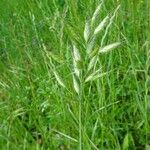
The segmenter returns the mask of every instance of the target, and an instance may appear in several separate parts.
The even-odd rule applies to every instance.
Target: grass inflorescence
[[[150,149],[150,119],[149,115],[150,111],[150,51],[149,44],[150,36],[148,28],[149,26],[149,14],[150,2],[146,1],[112,0],[113,1],[85,0],[78,1],[70,0],[58,0],[42,1],[18,0],[9,1],[1,0],[0,4],[1,8],[0,27],[1,44],[0,55],[0,149],[58,149],[62,150],[73,149],[87,150],[94,149],[98,150],[105,149],[117,150],[136,149]]]

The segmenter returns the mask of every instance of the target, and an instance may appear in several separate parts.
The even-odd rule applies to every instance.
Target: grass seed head
[[[85,79],[85,82],[87,82],[95,80],[104,76],[108,73],[107,72],[105,73],[95,73],[97,74],[94,73],[89,76]]]
[[[80,74],[80,68],[78,64],[79,64],[80,61],[81,63],[81,57],[79,51],[76,47],[77,46],[73,45],[73,63],[74,69],[76,76],[78,76],[79,78]]]
[[[88,67],[88,71],[90,71],[95,65],[97,58],[97,56],[94,56],[90,61]]]
[[[80,61],[81,59],[81,57],[79,51],[76,47],[77,46],[73,45],[73,59],[76,61]]]
[[[80,90],[79,88],[79,85],[74,75],[73,76],[73,82],[74,90],[75,90],[78,95]]]
[[[102,3],[100,3],[97,7],[94,13],[93,14],[91,21],[92,25],[94,24],[96,19],[100,12],[102,5]]]
[[[87,54],[90,55],[92,51],[93,47],[94,48],[96,37],[95,36],[88,42],[87,47]]]
[[[86,42],[88,41],[90,33],[90,25],[88,21],[85,23],[84,36],[84,38]]]
[[[99,53],[105,53],[110,51],[116,48],[120,45],[120,42],[117,42],[106,46],[102,48],[100,48]]]
[[[101,31],[102,31],[107,24],[108,20],[109,20],[109,16],[106,16],[102,21],[101,23],[100,21],[100,23],[96,28],[94,32],[94,35],[96,35]]]
[[[78,78],[80,75],[80,70],[79,70],[77,62],[73,59],[74,72]]]
[[[60,86],[65,87],[63,88],[67,87],[65,85],[56,71],[53,70],[54,75],[56,79]]]

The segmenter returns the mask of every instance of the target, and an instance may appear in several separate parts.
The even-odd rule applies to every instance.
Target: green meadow
[[[0,0],[0,149],[3,150],[150,150],[150,0],[38,0]]]

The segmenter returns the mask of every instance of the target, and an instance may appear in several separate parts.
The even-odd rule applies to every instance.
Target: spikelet
[[[90,61],[88,67],[88,71],[90,71],[94,66],[96,62],[97,58],[97,56],[94,56]]]
[[[105,26],[106,26],[109,19],[109,17],[107,15],[102,21],[101,23],[100,21],[100,23],[96,28],[94,32],[94,35],[98,34],[101,30],[103,30]]]
[[[93,73],[86,78],[85,81],[86,82],[92,81],[101,77],[105,76],[107,73],[108,72],[103,73],[97,72],[98,73]]]
[[[61,86],[65,88],[66,86],[65,85],[56,71],[53,70],[54,75],[57,81],[60,85]]]
[[[86,42],[88,41],[90,33],[90,26],[88,20],[85,24],[84,33],[84,38]]]
[[[79,85],[74,75],[73,76],[73,82],[74,90],[75,90],[78,95],[80,90],[79,88]]]
[[[76,47],[77,46],[73,45],[73,61],[74,69],[76,76],[78,76],[79,78],[80,74],[80,69],[78,65],[81,60],[81,57],[79,51]]]
[[[116,14],[120,7],[120,5],[118,5],[110,19],[109,24],[107,26],[104,34],[101,41],[101,45],[103,45],[104,39],[105,39],[107,34],[108,34],[108,31],[113,22],[114,18],[115,18]]]
[[[77,66],[77,62],[73,59],[74,72],[78,78],[80,75],[80,71],[78,67]]]
[[[77,46],[73,45],[73,52],[74,60],[76,61],[80,61],[81,59],[81,57],[79,51],[76,47]]]
[[[92,26],[94,24],[96,19],[100,12],[101,6],[102,8],[102,3],[100,3],[97,7],[94,13],[93,14],[91,21]]]
[[[87,54],[90,55],[94,46],[96,40],[95,36],[88,42],[87,47]]]
[[[102,48],[100,48],[99,53],[105,53],[110,51],[114,49],[120,45],[120,42],[117,42],[106,46]]]

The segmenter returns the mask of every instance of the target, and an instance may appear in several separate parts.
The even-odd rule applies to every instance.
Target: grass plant
[[[66,150],[89,150],[93,149],[98,150],[150,150],[150,96],[150,37],[149,26],[150,2],[147,0],[111,0],[83,0],[79,1],[75,0],[45,0],[41,1],[37,0],[0,0],[0,7],[0,86],[0,149],[5,150],[21,149]]]

